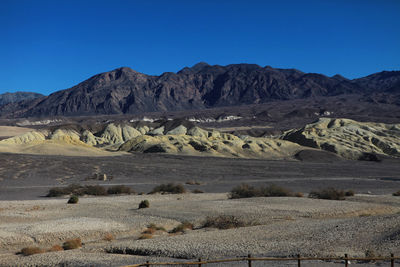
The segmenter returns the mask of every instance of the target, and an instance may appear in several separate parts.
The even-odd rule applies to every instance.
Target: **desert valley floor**
[[[368,251],[375,255],[400,254],[400,197],[390,196],[400,183],[400,165],[397,159],[385,159],[380,162],[351,161],[328,157],[317,151],[315,155],[303,155],[303,161],[287,160],[283,161],[180,156],[157,154],[131,154],[103,157],[79,157],[35,155],[1,153],[0,210],[0,266],[118,266],[144,262],[148,260],[157,262],[199,258],[208,259],[244,256],[250,253],[256,256],[293,256],[298,253],[309,256],[343,256],[344,252],[356,256],[364,256]],[[129,185],[137,192],[149,192],[154,186],[167,182],[183,183],[188,190],[201,189],[205,194],[188,193],[173,195],[137,195],[94,197],[82,197],[77,205],[66,204],[67,198],[45,198],[49,188],[73,183],[110,185],[119,184]],[[228,199],[227,192],[240,183],[248,183],[254,185],[275,184],[306,194],[310,191],[330,186],[345,189],[353,189],[357,194],[344,201],[324,200],[291,197]],[[48,248],[65,240],[80,237],[84,243],[81,249],[46,253],[29,256],[15,255],[22,247],[33,246]],[[207,216],[232,215],[250,222],[250,226],[224,230],[200,227]],[[159,231],[155,233],[152,239],[138,239],[149,224],[155,224],[169,231],[184,221],[194,223],[194,229],[177,235]],[[106,173],[111,180],[100,182],[86,179],[94,173]],[[309,262],[304,266],[336,266],[342,262]],[[139,202],[145,199],[149,200],[151,206],[147,209],[137,209]],[[294,266],[294,262],[269,264],[269,266]],[[106,234],[112,234],[116,240],[104,241]],[[200,185],[190,185],[185,183],[194,180]],[[378,263],[363,263],[362,266],[374,266]],[[233,266],[231,263],[209,266]],[[257,263],[253,266],[265,266],[265,263]],[[243,262],[234,265],[244,266]]]
[[[158,122],[107,122],[88,125],[76,123],[23,127],[14,124],[0,127],[0,266],[121,266],[149,261],[156,262],[244,257],[250,253],[254,256],[292,257],[298,254],[308,257],[343,257],[345,253],[355,257],[400,255],[400,197],[391,195],[400,189],[399,124],[359,122],[347,119],[321,118],[301,128],[281,132],[277,136],[268,132],[261,136],[246,135],[241,126],[234,129],[201,127],[185,120],[162,120]],[[73,184],[84,186],[97,185],[107,189],[117,185],[128,186],[137,193],[128,195],[90,196],[83,194],[76,205],[68,204],[69,194],[53,197],[45,197],[53,187],[64,189]],[[296,192],[298,196],[262,197],[230,199],[229,191],[243,183],[257,188],[274,185]],[[329,187],[355,192],[344,200],[333,200],[309,198],[308,193]],[[156,186],[169,183],[182,184],[188,192],[177,194],[147,194]],[[76,238],[82,240],[82,247],[71,250],[58,249],[64,242]],[[341,260],[332,262],[304,262],[303,266],[341,266]],[[218,222],[222,218],[234,221],[235,226],[224,229],[209,222]],[[38,247],[39,254],[24,256],[23,249]],[[293,266],[296,262],[277,262],[267,266]],[[376,266],[383,262],[354,262],[363,266]],[[241,263],[214,264],[209,266],[245,266]],[[149,208],[139,209],[139,202],[149,200]],[[253,266],[266,266],[262,261]]]

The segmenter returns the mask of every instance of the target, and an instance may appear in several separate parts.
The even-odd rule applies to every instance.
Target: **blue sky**
[[[252,63],[282,68],[296,68],[306,72],[316,72],[331,76],[337,73],[349,78],[356,78],[384,70],[400,70],[400,1],[337,0],[301,1],[236,1],[232,0],[172,1],[131,1],[125,0],[95,1],[83,0],[77,1],[1,0],[0,8],[0,93],[18,91],[32,91],[48,94],[55,91],[68,88],[98,73],[126,66],[143,73],[157,75],[169,71],[175,72],[185,67],[203,61],[213,64]]]

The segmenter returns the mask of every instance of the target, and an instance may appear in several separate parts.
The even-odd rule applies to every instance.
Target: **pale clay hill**
[[[335,153],[345,158],[352,159],[358,159],[366,153],[385,155],[395,157],[400,157],[400,124],[391,124],[359,122],[347,119],[340,119],[321,118],[315,123],[309,124],[302,128],[288,131],[282,137],[282,139],[294,142],[304,146],[321,149]]]
[[[93,156],[116,155],[126,152],[179,154],[185,155],[277,159],[286,159],[291,158],[299,152],[305,150],[326,150],[348,159],[361,159],[369,154],[375,154],[393,157],[400,157],[400,124],[388,124],[359,122],[347,119],[341,119],[321,118],[316,122],[299,129],[290,130],[278,137],[262,137],[238,136],[213,130],[206,130],[196,126],[187,128],[183,124],[170,129],[163,126],[152,128],[148,126],[133,127],[129,125],[117,125],[112,123],[108,125],[100,132],[94,133],[88,130],[81,132],[72,129],[40,130],[34,130],[0,141],[0,151],[7,152],[38,154],[93,155]]]

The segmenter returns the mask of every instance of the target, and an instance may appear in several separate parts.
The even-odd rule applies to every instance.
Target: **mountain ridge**
[[[55,92],[39,99],[25,101],[15,104],[10,104],[0,107],[0,116],[17,117],[50,116],[70,116],[116,114],[137,114],[146,112],[192,110],[218,107],[265,103],[276,100],[288,100],[354,94],[360,95],[362,101],[377,102],[388,102],[393,104],[400,105],[400,71],[385,71],[369,75],[361,78],[350,80],[340,75],[335,75],[331,77],[316,73],[307,73],[294,69],[279,69],[268,66],[262,67],[255,64],[231,64],[226,66],[210,65],[204,62],[200,62],[191,67],[186,67],[177,72],[165,72],[158,76],[148,75],[135,71],[128,67],[121,67],[108,72],[97,74],[71,88]]]
[[[2,94],[0,94],[0,106],[6,105],[6,104],[19,102],[25,100],[29,100],[37,98],[43,97],[44,95],[38,93],[32,92],[16,91],[18,92],[6,92]]]

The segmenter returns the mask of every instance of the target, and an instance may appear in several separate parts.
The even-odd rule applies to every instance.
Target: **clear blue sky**
[[[97,1],[82,0],[76,1],[0,0],[0,93],[19,90],[40,92],[46,94],[70,87],[98,73],[108,71],[124,65],[143,73],[156,75],[169,71],[174,72],[203,60],[211,64],[254,63],[264,66],[268,65],[281,68],[296,68],[306,72],[322,73],[330,76],[338,73],[349,78],[361,77],[379,71],[400,69],[400,0],[378,0],[374,1],[364,0],[273,1],[231,0],[132,1],[124,0]]]

